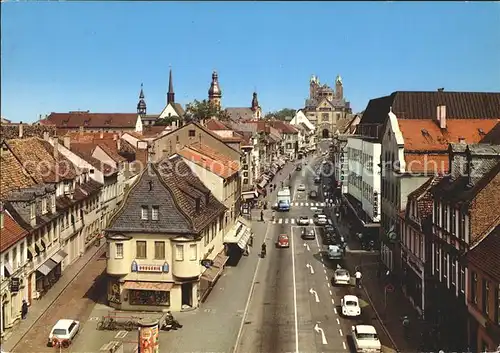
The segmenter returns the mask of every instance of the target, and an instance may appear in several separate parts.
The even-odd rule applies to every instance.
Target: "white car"
[[[328,219],[327,221],[326,215],[322,214],[315,216],[315,221],[316,225],[320,225],[319,226],[328,224]]]
[[[305,191],[306,189],[305,185],[303,184],[299,184],[297,188],[297,191]]]
[[[349,272],[345,269],[340,268],[335,270],[333,278],[333,284],[337,285],[341,284],[345,284],[349,285],[351,282],[351,280]]]
[[[361,315],[361,310],[358,297],[354,295],[345,295],[341,300],[342,315],[348,317],[355,317]]]
[[[306,216],[302,216],[297,219],[297,224],[300,225],[309,225],[310,223],[309,218]]]
[[[352,335],[355,351],[361,353],[377,353],[382,351],[381,347],[382,347],[375,328],[370,325],[357,325],[352,327]]]
[[[69,319],[60,319],[53,327],[49,334],[48,343],[49,346],[52,346],[55,341],[59,341],[64,347],[64,342],[72,343],[71,342],[79,331],[80,327],[80,322],[75,320]]]

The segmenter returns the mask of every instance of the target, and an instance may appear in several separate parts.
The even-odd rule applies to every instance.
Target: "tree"
[[[193,102],[186,105],[186,111],[184,119],[187,122],[200,122],[206,119],[215,118],[222,121],[226,121],[230,118],[228,113],[224,110],[220,109],[220,107],[206,100],[201,101],[195,100]]]
[[[274,112],[270,112],[265,115],[264,119],[267,119],[286,120],[287,117],[291,117],[295,116],[297,110],[288,108],[284,108],[282,109]]]
[[[175,121],[180,119],[176,116],[168,116],[170,117],[165,117],[161,119],[157,119],[155,122],[155,125],[160,126],[166,126],[170,125]]]

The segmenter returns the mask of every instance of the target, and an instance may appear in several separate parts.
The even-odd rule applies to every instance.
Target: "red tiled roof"
[[[497,119],[447,119],[446,124],[446,129],[441,129],[435,120],[409,119],[398,119],[399,127],[404,138],[404,146],[406,151],[444,151],[448,149],[449,143],[458,143],[460,138],[464,138],[467,144],[477,143],[491,130],[497,125]]]
[[[197,142],[185,148],[197,154],[201,157],[204,157],[207,161],[204,167],[222,177],[226,178],[233,175],[239,171],[239,162],[232,160],[225,155],[205,145],[201,144]]]
[[[498,226],[473,248],[467,253],[467,261],[490,276],[499,283],[500,281],[500,226]]]
[[[418,188],[412,192],[408,195],[408,199],[413,200],[417,202],[418,214],[419,218],[422,220],[432,214],[433,200],[433,196],[430,190],[435,185],[442,179],[442,176],[436,176],[431,177],[423,184]],[[409,212],[409,208],[407,207],[404,213]]]
[[[408,173],[417,173],[436,174],[445,173],[449,171],[449,158],[448,154],[444,152],[440,154],[412,153],[405,153],[406,171]]]
[[[138,113],[100,113],[80,112],[58,113],[53,112],[45,119],[42,124],[50,123],[62,128],[78,128],[82,126],[86,128],[131,128],[135,127],[138,117]]]
[[[224,179],[228,178],[237,173],[237,171],[224,164],[223,161],[213,159],[188,147],[185,147],[177,153],[187,160],[198,165],[207,170],[215,174]]]
[[[3,252],[22,239],[29,233],[19,225],[8,213],[4,211],[4,228],[1,229],[0,234],[0,252]]]
[[[0,159],[0,164],[2,171],[0,181],[0,198],[3,198],[11,192],[20,188],[26,188],[43,182],[39,175],[35,175],[32,177],[28,174],[22,165],[9,150],[2,152]]]
[[[206,123],[206,127],[210,130],[212,131],[223,130],[230,130],[230,128],[220,121],[212,118],[213,119],[209,119]]]
[[[72,143],[70,146],[70,150],[77,155],[86,161],[94,167],[104,173],[104,175],[110,176],[110,175],[114,174],[118,171],[111,166],[93,157],[92,156],[94,150],[96,146],[90,143]]]
[[[300,132],[295,127],[288,123],[283,121],[277,120],[273,120],[275,121],[270,121],[271,126],[285,134],[297,134]]]

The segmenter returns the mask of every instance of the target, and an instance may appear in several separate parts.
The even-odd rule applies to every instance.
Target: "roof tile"
[[[138,117],[138,113],[93,113],[82,111],[83,112],[52,113],[40,123],[45,124],[47,123],[56,125],[59,128],[71,128],[76,129],[81,127],[88,128],[135,128]]]
[[[3,252],[9,248],[17,242],[23,239],[28,233],[25,229],[24,229],[12,218],[8,212],[4,211],[4,227],[0,233],[0,252]]]
[[[498,226],[473,248],[467,253],[467,260],[473,265],[478,268],[498,282],[500,282],[500,226]]]

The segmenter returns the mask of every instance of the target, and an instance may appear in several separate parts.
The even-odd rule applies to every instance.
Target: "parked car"
[[[305,185],[303,184],[299,184],[297,188],[297,191],[305,191],[306,189]]]
[[[277,247],[280,248],[288,248],[289,246],[289,239],[288,235],[284,234],[282,234],[278,236],[277,243]]]
[[[327,215],[321,214],[319,215],[315,215],[315,224],[319,226],[322,226],[328,224],[328,222],[326,216]]]
[[[349,285],[351,282],[350,274],[349,273],[346,269],[340,268],[335,270],[333,278],[333,284],[336,285],[345,284]]]
[[[310,198],[315,199],[317,196],[317,192],[315,190],[311,190],[313,191],[310,191],[309,196]]]
[[[310,223],[309,218],[306,216],[300,216],[297,220],[297,224],[300,225],[309,225]]]
[[[298,164],[296,167],[296,171],[301,171],[302,169],[302,164]]]
[[[304,228],[305,232],[303,232],[302,237],[305,240],[314,240],[316,236],[315,230],[313,229],[311,229],[305,230],[305,228]]]
[[[52,347],[54,342],[57,341],[61,342],[62,346],[64,341],[71,343],[71,342],[79,331],[80,327],[80,322],[75,320],[69,319],[59,319],[53,327],[49,334],[47,346]]]
[[[382,351],[382,347],[375,328],[371,325],[357,325],[352,327],[352,337],[354,346],[356,352],[362,353],[371,352],[376,353]]]
[[[341,300],[342,315],[348,317],[355,317],[361,315],[361,310],[358,297],[354,295],[345,295]]]
[[[320,176],[316,176],[314,179],[314,183],[316,184],[320,184],[321,182],[321,178]]]

